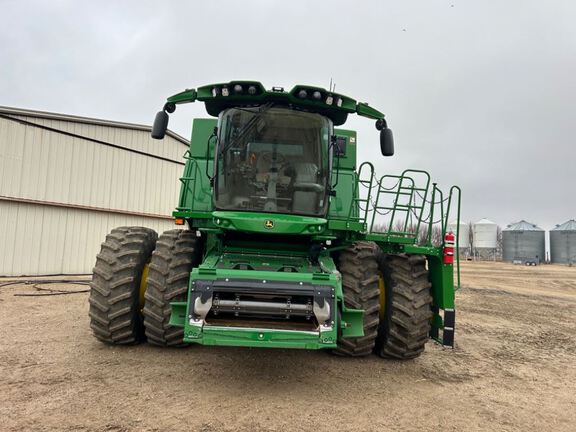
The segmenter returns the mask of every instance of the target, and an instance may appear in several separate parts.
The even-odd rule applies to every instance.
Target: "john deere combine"
[[[152,230],[140,227],[118,227],[108,235],[97,258],[90,293],[91,328],[98,339],[111,344],[129,344],[147,340],[154,345],[175,346],[190,344],[278,348],[327,349],[341,355],[362,356],[375,352],[380,356],[404,359],[418,357],[430,336],[447,347],[454,344],[454,236],[445,229],[451,206],[459,213],[460,191],[454,185],[445,196],[425,171],[407,170],[400,175],[375,176],[371,162],[357,163],[357,139],[355,131],[334,128],[343,125],[351,113],[375,120],[383,156],[394,154],[393,138],[382,113],[364,103],[319,87],[298,85],[288,92],[277,86],[268,91],[257,81],[235,81],[187,90],[169,98],[154,122],[152,138],[163,139],[170,114],[182,103],[203,102],[211,119],[195,119],[181,183],[179,202],[172,216],[181,228],[158,235]]]

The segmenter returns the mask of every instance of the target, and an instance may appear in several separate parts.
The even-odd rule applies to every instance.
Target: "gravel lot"
[[[457,345],[454,351],[429,343],[423,357],[406,363],[375,358],[344,359],[321,352],[200,347],[181,349],[157,349],[146,344],[130,347],[107,347],[94,339],[88,327],[88,294],[36,297],[18,297],[13,294],[35,292],[30,284],[0,287],[0,430],[141,431],[189,430],[196,431],[347,431],[398,430],[511,431],[576,431],[576,268],[557,266],[524,267],[498,263],[464,263],[462,275],[463,288],[457,294]],[[82,289],[86,286],[49,286],[53,288]]]

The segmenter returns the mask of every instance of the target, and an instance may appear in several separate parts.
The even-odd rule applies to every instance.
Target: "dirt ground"
[[[13,294],[35,292],[31,285],[0,287],[0,431],[43,430],[98,431],[353,431],[415,430],[472,431],[576,431],[576,268],[557,266],[524,267],[497,263],[464,263],[462,271],[462,288],[457,295],[456,349],[451,350],[429,343],[426,352],[417,360],[405,362],[382,360],[374,356],[363,359],[344,359],[321,352],[202,347],[196,346],[184,349],[159,349],[145,344],[132,347],[108,347],[95,340],[89,331],[87,294],[38,297],[17,297]],[[86,287],[60,286],[68,290]]]

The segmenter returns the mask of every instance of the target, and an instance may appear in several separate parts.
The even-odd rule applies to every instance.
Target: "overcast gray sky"
[[[456,183],[463,189],[463,219],[474,220],[487,217],[502,225],[524,218],[547,229],[576,216],[576,132],[576,1],[487,0],[481,1],[247,1],[54,1],[0,0],[0,105],[149,124],[168,95],[209,83],[237,79],[260,80],[266,87],[305,84],[327,86],[333,77],[336,90],[384,111],[396,139],[396,156],[384,159],[379,155],[378,136],[372,121],[351,117],[347,126],[359,131],[360,158],[374,161],[380,173],[397,173],[408,167],[428,170],[442,188]],[[206,116],[202,103],[181,107],[171,118],[171,129],[189,138],[192,118]]]

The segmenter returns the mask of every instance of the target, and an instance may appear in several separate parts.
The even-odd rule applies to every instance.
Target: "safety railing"
[[[431,246],[442,245],[452,211],[456,211],[456,219],[459,225],[460,217],[460,189],[453,185],[446,196],[436,183],[432,183],[429,175],[426,171],[409,169],[398,175],[385,175],[377,179],[374,174],[374,166],[369,162],[365,162],[359,167],[354,188],[353,201],[349,212],[347,222],[358,222],[365,225],[367,234],[378,234],[384,241]]]
[[[380,216],[385,216],[381,223],[388,241],[395,241],[405,243],[417,243],[421,225],[430,183],[430,175],[424,171],[418,170],[406,170],[400,175],[383,175],[377,183],[377,191],[372,213],[372,218],[370,226],[370,232],[376,231],[376,222]]]
[[[176,210],[183,211],[193,211],[196,198],[196,189],[198,186],[197,180],[199,179],[199,175],[201,174],[199,165],[196,159],[192,157],[189,150],[187,150],[183,157],[187,160],[186,167],[184,171],[184,176],[179,179],[183,186],[181,189],[179,204]]]
[[[353,193],[353,201],[345,226],[354,226],[349,222],[358,222],[366,228],[366,232],[373,240],[378,241],[433,247],[443,246],[450,218],[455,217],[456,262],[457,290],[460,286],[460,266],[459,239],[461,196],[461,189],[457,186],[452,186],[446,196],[436,183],[431,183],[430,176],[426,171],[409,169],[398,175],[385,175],[376,180],[373,164],[366,162],[359,167]],[[370,225],[365,224],[370,219]]]
[[[365,162],[360,165],[357,173],[356,182],[354,183],[353,202],[350,207],[347,219],[347,222],[356,222],[365,225],[367,221],[370,210],[371,193],[374,186],[375,177],[374,176],[374,166],[369,162]],[[366,174],[368,174],[368,178],[366,178]]]

